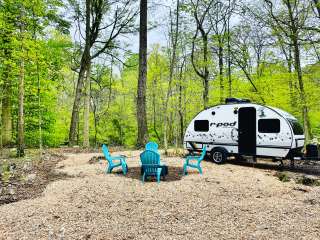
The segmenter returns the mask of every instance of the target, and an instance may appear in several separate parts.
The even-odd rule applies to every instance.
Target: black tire
[[[223,149],[225,148],[214,148],[211,152],[211,159],[214,163],[219,164],[223,164],[227,160],[228,154],[227,150]]]

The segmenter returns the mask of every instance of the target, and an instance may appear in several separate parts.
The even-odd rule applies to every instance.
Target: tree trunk
[[[157,138],[160,143],[161,140],[156,127],[156,118],[157,114],[156,107],[156,99],[157,83],[157,79],[154,75],[153,80],[152,97],[152,101],[153,117],[153,130],[156,135]],[[156,67],[158,64],[158,53],[156,53],[156,57],[155,61]]]
[[[288,73],[290,74],[289,79],[289,86],[290,102],[291,108],[295,109],[297,105],[296,100],[295,94],[294,91],[294,85],[292,73],[293,72],[292,68],[293,68],[292,62],[293,64],[292,58],[293,60],[292,54],[292,50],[291,46],[289,46],[288,61]]]
[[[203,87],[204,85],[203,98],[204,108],[207,108],[208,104],[209,85],[209,78],[208,61],[208,40],[207,35],[203,35],[203,49],[204,47],[203,54],[204,65],[204,70]]]
[[[230,23],[231,13],[230,11],[228,15],[227,30],[227,40],[228,58],[228,96],[231,97],[232,97],[232,86],[231,69],[231,53],[230,36]],[[228,2],[229,10],[231,5],[230,0]]]
[[[11,109],[12,105],[11,102],[12,90],[12,86],[10,74],[11,68],[9,64],[5,64],[5,68],[3,74],[3,82],[4,80],[3,87],[2,108],[2,118],[1,116],[2,124],[2,135],[1,133],[2,140],[2,144],[4,147],[8,146],[13,143],[12,142],[12,116]]]
[[[88,68],[86,71],[86,79],[85,89],[84,108],[84,118],[83,137],[83,147],[85,148],[89,148],[90,146],[90,76],[91,72],[90,61],[88,67]]]
[[[261,61],[261,52],[260,54],[259,49],[257,53],[256,52],[257,62],[257,67],[256,72],[257,78],[260,78],[262,76]]]
[[[77,127],[79,120],[80,103],[84,84],[84,80],[85,70],[86,66],[90,60],[89,60],[87,55],[86,57],[84,53],[81,60],[80,72],[79,73],[77,84],[75,97],[73,107],[71,121],[69,135],[69,145],[71,146],[75,145],[76,141],[77,131]]]
[[[19,157],[23,157],[24,155],[24,150],[25,146],[24,139],[24,84],[25,76],[24,47],[24,25],[21,21],[20,35],[21,46],[21,50],[22,56],[20,62],[19,82],[18,89],[18,96],[19,94],[18,101],[18,130],[17,139],[18,137],[17,156]],[[23,14],[23,10],[22,8],[21,16],[21,20],[22,20]]]
[[[302,114],[304,127],[305,137],[307,141],[311,139],[312,137],[309,115],[308,110],[308,106],[306,97],[305,92],[303,78],[301,66],[300,53],[298,38],[299,36],[298,28],[294,14],[292,8],[292,3],[288,0],[286,0],[285,3],[288,9],[288,11],[290,22],[290,29],[291,33],[290,38],[291,41],[293,46],[294,56],[294,60],[295,70],[297,74],[299,89],[300,98],[302,105]]]
[[[173,27],[172,29],[173,24],[171,19],[171,22],[171,35],[174,36],[170,39],[172,39],[172,57],[170,63],[169,82],[166,98],[165,103],[164,115],[165,119],[164,124],[164,144],[165,152],[167,152],[168,145],[167,130],[169,122],[168,115],[168,105],[170,98],[172,89],[172,83],[176,61],[176,50],[178,41],[179,25],[179,0],[177,1],[176,12],[175,27],[175,31],[173,34]]]
[[[94,124],[94,131],[95,129],[94,136],[94,147],[97,148],[97,128],[98,122],[97,117],[96,106],[94,102],[93,104],[93,108],[92,106],[93,110]]]
[[[298,81],[299,87],[300,99],[302,103],[302,114],[304,126],[305,136],[307,141],[311,139],[312,137],[308,108],[307,101],[305,93],[303,78],[302,73],[300,57],[300,52],[297,37],[297,35],[294,35],[293,37],[294,53],[295,67],[297,74]]]
[[[76,141],[77,131],[77,127],[79,120],[79,109],[84,83],[84,79],[85,73],[89,67],[91,61],[90,52],[90,35],[91,9],[91,5],[90,0],[86,0],[86,31],[85,48],[81,58],[80,67],[77,84],[75,97],[73,107],[70,126],[69,135],[69,145],[71,146],[75,145]]]
[[[6,61],[2,62],[1,63],[3,69],[2,72],[2,78],[0,82],[2,82],[2,91],[3,91],[1,100],[2,104],[1,121],[1,130],[0,134],[1,140],[1,147],[6,147],[12,144],[12,135],[13,129],[12,131],[13,126],[12,121],[12,89],[11,68],[11,64],[10,60],[12,59],[12,38],[15,31],[9,27],[7,28],[2,28],[2,38],[3,36],[2,43],[4,48],[3,51],[3,56]],[[8,21],[8,24],[12,24],[14,20],[10,17],[5,19]]]
[[[20,157],[24,156],[24,150],[25,146],[24,139],[24,80],[25,76],[24,67],[24,60],[22,56],[20,64],[19,84],[19,90],[18,113],[18,141],[17,152],[17,156]],[[23,40],[22,39],[22,44],[23,44]],[[23,45],[22,46],[22,51],[23,49]]]
[[[179,141],[180,145],[183,145],[184,131],[184,123],[183,106],[183,85],[182,87],[183,70],[185,62],[185,58],[180,68],[179,77],[179,104],[178,108],[179,120],[180,134]]]
[[[224,99],[224,87],[223,70],[223,51],[222,42],[219,41],[218,57],[219,59],[219,75],[220,91],[220,103],[223,103]]]
[[[199,25],[198,27],[192,41],[191,61],[193,68],[198,76],[202,79],[203,89],[203,97],[202,95],[204,108],[206,108],[208,104],[209,81],[208,59],[208,41],[207,34],[203,31],[205,30],[199,28]],[[203,71],[198,70],[196,66],[194,54],[195,47],[195,43],[198,33],[199,30],[200,30],[202,39],[203,47],[203,63],[204,67],[201,67]]]
[[[287,63],[287,67],[289,75],[289,82],[288,82],[290,101],[290,105],[292,109],[295,109],[297,105],[296,100],[296,98],[294,92],[294,85],[292,73],[293,73],[293,65],[292,46],[290,45],[288,45],[288,50],[286,50],[286,48],[282,41],[282,40],[281,36],[277,36],[280,44],[280,48],[285,57]]]
[[[137,99],[137,115],[138,131],[137,146],[140,147],[144,146],[147,141],[148,137],[147,121],[146,110],[146,91],[147,69],[147,0],[140,0],[140,23],[139,46],[139,76],[138,80]]]

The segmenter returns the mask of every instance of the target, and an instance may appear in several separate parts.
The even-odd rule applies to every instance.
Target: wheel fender
[[[230,152],[226,151],[228,150],[223,147],[215,147],[211,150],[211,154],[216,151],[224,152],[227,156],[229,153]]]

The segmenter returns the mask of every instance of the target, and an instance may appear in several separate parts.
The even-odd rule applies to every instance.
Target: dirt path
[[[163,161],[168,164],[170,174],[167,180],[158,184],[154,182],[141,183],[139,172],[139,159],[135,157],[128,159],[129,171],[127,176],[117,173],[105,175],[103,171],[106,164],[88,164],[89,159],[98,154],[69,154],[67,159],[57,165],[56,171],[68,174],[71,178],[56,181],[49,184],[41,197],[0,206],[0,239],[320,239],[320,187],[310,187],[299,185],[293,182],[281,183],[274,175],[274,170],[265,170],[227,164],[219,166],[208,162],[201,163],[205,174],[201,176],[194,171],[186,176],[181,176],[183,159],[179,158],[164,158]],[[139,152],[124,152],[128,155],[136,156]]]

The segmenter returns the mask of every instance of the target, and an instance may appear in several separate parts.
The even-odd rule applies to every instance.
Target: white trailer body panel
[[[293,116],[286,112],[279,109],[251,103],[238,103],[236,104],[225,104],[212,107],[200,112],[190,123],[186,131],[184,139],[186,149],[191,150],[198,150],[202,148],[203,144],[207,144],[207,151],[211,151],[214,147],[223,147],[231,154],[242,154],[241,146],[246,148],[246,140],[242,137],[246,134],[242,129],[252,128],[252,135],[254,135],[255,148],[253,154],[259,156],[278,157],[285,158],[291,149],[304,147],[304,135],[299,132],[297,121]],[[251,117],[248,113],[248,121],[246,124],[246,112],[242,110],[251,110]],[[239,122],[241,122],[240,131],[240,138],[239,135]],[[252,138],[251,143],[248,140],[248,144],[252,144]]]

